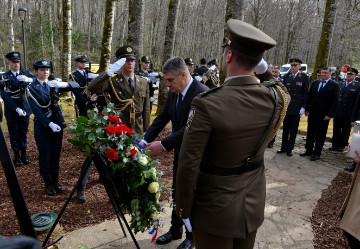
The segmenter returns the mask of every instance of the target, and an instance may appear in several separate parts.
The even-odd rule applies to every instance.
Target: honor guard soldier
[[[98,74],[91,73],[88,69],[87,71],[86,68],[87,59],[85,55],[79,55],[75,57],[75,64],[76,70],[75,70],[70,74],[69,78],[73,81],[77,82],[80,86],[80,87],[77,91],[73,91],[76,98],[75,101],[75,108],[76,116],[86,116],[87,114],[87,110],[92,103],[91,98],[91,93],[87,91],[87,86],[90,81],[98,76]]]
[[[186,64],[191,75],[192,77],[193,75],[193,69],[194,63],[192,59],[193,58],[187,58],[184,60]]]
[[[339,98],[334,117],[333,124],[333,130],[332,145],[328,150],[343,151],[348,145],[348,140],[350,135],[351,127],[351,119],[356,100],[360,90],[360,82],[356,81],[355,78],[358,73],[357,69],[350,67],[347,70],[347,75],[345,81],[339,82]]]
[[[34,114],[34,135],[39,153],[39,170],[45,184],[45,192],[50,196],[64,192],[64,190],[59,183],[59,175],[60,167],[59,163],[62,145],[63,130],[66,126],[58,101],[57,92],[59,88],[70,88],[69,84],[64,82],[60,82],[56,80],[48,81],[51,65],[49,61],[45,60],[38,60],[33,65],[37,78],[29,87],[27,93],[30,106]],[[78,87],[77,83],[73,82],[73,87]]]
[[[115,53],[117,60],[108,71],[101,74],[96,78],[90,82],[88,88],[90,92],[96,92],[100,91],[109,93],[108,101],[114,104],[114,109],[121,112],[121,120],[136,133],[142,134],[146,131],[150,124],[150,112],[149,89],[148,84],[146,80],[134,74],[135,64],[135,60],[136,60],[134,48],[128,45],[120,47]],[[120,70],[121,68],[121,72],[115,73]]]
[[[149,88],[150,106],[150,114],[152,110],[152,104],[155,102],[154,93],[158,88],[159,87],[156,87],[157,78],[161,78],[162,73],[155,72],[151,71],[149,71],[150,65],[150,60],[148,56],[143,56],[141,59],[140,67],[139,71],[136,71],[135,74],[144,78],[148,81]]]
[[[283,122],[283,130],[281,148],[276,152],[280,154],[283,153],[287,153],[287,156],[292,156],[292,150],[293,150],[297,134],[300,120],[300,117],[304,115],[305,111],[306,102],[308,93],[309,81],[308,76],[300,71],[302,60],[295,58],[289,60],[291,68],[289,73],[285,74],[283,78],[283,83],[287,89],[291,97],[291,100],[287,109],[286,117]]]
[[[266,34],[249,24],[231,18],[227,23],[229,34],[224,40],[222,66],[226,79],[220,87],[214,88],[194,98],[192,102],[185,130],[179,157],[176,181],[176,208],[178,216],[183,219],[185,224],[193,233],[196,249],[248,249],[253,248],[257,230],[264,221],[266,187],[264,161],[264,154],[267,144],[280,126],[279,117],[285,115],[286,103],[286,94],[277,86],[263,87],[254,75],[254,69],[261,60],[265,51],[275,46],[276,42]]]
[[[4,112],[7,123],[11,147],[14,153],[14,165],[17,167],[31,163],[31,161],[26,157],[27,141],[27,135],[30,115],[31,111],[25,95],[27,85],[32,82],[34,77],[31,73],[20,66],[21,56],[19,52],[11,52],[4,56],[8,59],[9,70],[2,75],[1,74],[2,79],[8,79],[8,80],[4,89],[1,93],[1,96],[4,102]]]

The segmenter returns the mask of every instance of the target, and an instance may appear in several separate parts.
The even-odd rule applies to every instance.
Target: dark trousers
[[[182,219],[181,219],[177,216],[176,207],[174,204],[171,216],[171,225],[170,232],[175,235],[180,234],[182,234],[183,230],[184,223],[183,223]],[[176,174],[177,172],[177,168],[178,162],[177,164],[178,157],[177,152],[174,157],[173,174],[172,193],[173,203],[175,199]],[[188,231],[186,227],[185,226],[186,232],[186,238],[192,240],[193,240],[193,238],[192,233]]]
[[[322,118],[310,116],[308,118],[308,124],[306,142],[306,152],[309,153],[320,156],[321,154],[322,149],[326,139],[326,135],[329,123],[329,121],[327,121]],[[315,143],[315,147],[314,149],[314,145]]]
[[[298,131],[298,128],[300,119],[300,115],[286,115],[284,120],[283,123],[283,129],[282,140],[281,149],[285,151],[292,151],[294,147],[295,142]]]
[[[344,232],[344,233],[346,237],[350,248],[353,249],[359,249],[360,247],[360,241],[350,234],[345,231]]]
[[[48,127],[43,127],[40,123],[35,121],[34,124],[34,135],[36,143],[38,148],[39,154],[39,160],[40,176],[50,176],[59,172],[59,164],[62,145],[63,131],[58,132],[54,132]]]
[[[14,153],[18,153],[20,151],[26,150],[27,146],[27,135],[29,123],[29,116],[23,117],[21,117],[16,114],[17,115],[5,115],[7,123],[10,141],[11,147],[14,152]]]
[[[79,178],[80,182],[77,188],[78,191],[84,191],[86,187],[86,184],[91,174],[91,171],[93,167],[94,163],[92,161],[91,163],[87,169],[86,169],[84,173],[82,172],[81,171],[80,176]]]
[[[334,117],[333,124],[333,130],[332,147],[335,148],[343,148],[347,147],[351,129],[351,122],[350,118],[338,118]]]
[[[206,233],[206,232],[194,228],[193,231],[195,246],[196,249],[220,249],[218,248],[225,249],[250,249],[254,248],[254,246],[257,230],[253,231],[252,233],[248,234],[247,235],[245,239],[231,238],[218,236]]]

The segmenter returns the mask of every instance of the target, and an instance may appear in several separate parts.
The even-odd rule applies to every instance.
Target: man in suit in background
[[[306,141],[306,151],[299,156],[311,156],[310,160],[315,161],[320,159],[321,153],[326,137],[329,122],[334,115],[338,101],[339,87],[337,82],[331,80],[331,73],[330,69],[325,67],[326,68],[321,69],[321,80],[317,80],[312,83],[310,88],[307,102],[305,110],[305,115],[308,116],[308,125]]]
[[[175,201],[175,195],[176,177],[178,161],[178,157],[187,120],[191,102],[194,97],[199,94],[208,90],[209,88],[195,80],[191,76],[187,66],[182,58],[178,57],[174,57],[166,61],[162,69],[167,86],[170,90],[168,94],[167,101],[163,110],[153,122],[145,134],[141,145],[147,145],[147,150],[150,150],[154,154],[174,150],[172,194],[172,197]],[[183,227],[183,221],[176,215],[175,208],[172,212],[171,221],[171,227],[169,231],[157,239],[156,244],[167,244],[182,237]],[[186,238],[178,248],[181,249],[194,248],[192,233],[186,230]],[[172,130],[171,134],[160,141],[154,141],[158,135],[171,120],[172,126]]]
[[[295,58],[289,60],[291,68],[290,72],[285,75],[284,74],[283,83],[288,90],[291,98],[287,111],[286,116],[283,122],[283,127],[282,142],[280,150],[276,152],[280,154],[283,153],[287,153],[287,156],[292,156],[292,150],[293,150],[297,134],[300,118],[305,112],[305,108],[308,91],[308,76],[300,71],[302,60]]]

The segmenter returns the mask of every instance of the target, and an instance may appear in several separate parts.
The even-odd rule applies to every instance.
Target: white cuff
[[[140,142],[144,143],[147,147],[148,143],[146,140],[142,139]]]
[[[166,151],[167,151],[165,147],[163,146],[161,141],[160,140],[160,144],[165,152]]]

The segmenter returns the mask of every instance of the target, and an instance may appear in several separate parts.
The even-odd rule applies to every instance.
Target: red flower
[[[117,126],[117,134],[122,134],[127,133],[130,137],[132,134],[132,130],[128,127],[125,125],[119,125],[121,126]]]
[[[137,152],[137,150],[135,149],[131,149],[130,152],[130,157],[133,158]]]
[[[114,161],[118,160],[118,155],[116,151],[117,150],[115,150],[111,148],[107,149],[105,153],[107,158],[110,160]]]
[[[116,124],[122,124],[122,123],[119,119],[119,118],[113,115],[109,115],[108,118],[109,121]]]
[[[111,134],[116,134],[117,132],[117,126],[112,126],[110,125],[106,127],[105,130],[108,134],[113,135]]]
[[[102,118],[104,115],[101,111],[99,114]]]

